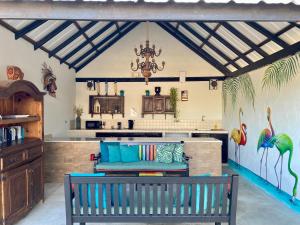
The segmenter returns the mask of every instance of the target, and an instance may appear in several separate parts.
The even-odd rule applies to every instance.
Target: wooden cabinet
[[[27,114],[31,117],[14,119],[4,119],[0,120],[0,128],[16,126],[22,126],[24,129],[24,138],[13,141],[10,143],[5,142],[0,144],[0,225],[9,225],[13,224],[19,220],[43,198],[44,194],[43,171],[43,123],[43,97],[44,93],[40,92],[31,82],[20,80],[18,81],[0,81],[0,115],[23,115]]]
[[[98,95],[90,95],[89,98],[89,113],[90,113],[92,117],[96,114],[112,114],[110,115],[118,114],[122,114],[124,118],[124,96],[118,96]]]
[[[162,95],[158,96],[143,96],[142,99],[142,116],[144,116],[146,114],[153,114],[151,115],[158,114],[163,114],[167,115],[168,114],[173,114],[175,117],[175,114],[170,103],[170,96],[165,95]]]

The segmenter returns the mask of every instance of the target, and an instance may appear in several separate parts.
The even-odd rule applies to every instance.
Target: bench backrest
[[[235,220],[237,200],[238,176],[206,177],[87,177],[73,177],[66,174],[64,179],[67,220],[75,222],[80,221],[99,221],[95,218],[103,215],[102,222],[185,222],[212,221],[227,222],[230,220]]]

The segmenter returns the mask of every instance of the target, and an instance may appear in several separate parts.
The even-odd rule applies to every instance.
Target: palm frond
[[[280,90],[283,85],[285,85],[293,79],[297,74],[300,68],[300,52],[299,52],[294,55],[287,58],[282,59],[275,62],[270,65],[265,72],[262,82],[262,89],[274,87]]]
[[[247,101],[251,102],[252,105],[254,109],[255,91],[255,89],[252,81],[249,75],[250,74],[245,74],[238,77],[234,77],[230,78],[224,80],[222,89],[223,93],[222,94],[223,98],[224,112],[226,111],[227,102],[227,98],[231,96],[231,99],[232,107],[235,108],[237,102],[239,97],[243,96]],[[241,96],[238,95],[240,94]]]

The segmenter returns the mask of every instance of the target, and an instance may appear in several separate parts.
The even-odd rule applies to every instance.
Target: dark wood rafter
[[[87,40],[74,49],[64,56],[63,57],[60,62],[60,63],[64,63],[65,62],[70,58],[73,56],[87,45],[92,41],[98,37],[100,36],[114,25],[114,22],[110,22],[100,29],[93,35]]]
[[[28,33],[32,31],[37,28],[43,24],[47,22],[47,20],[37,20],[33,22],[23,28],[19,30],[15,33],[15,38],[16,40],[22,37]]]
[[[57,53],[67,46],[79,37],[88,30],[97,24],[97,21],[91,21],[85,26],[79,30],[74,34],[62,43],[56,47],[52,50],[50,51],[49,56],[50,58]]]
[[[274,35],[278,37],[286,32],[291,29],[295,27],[295,25],[294,24],[290,24],[280,30],[274,34]],[[267,39],[258,44],[257,47],[260,48],[269,42],[271,41],[267,38]],[[251,48],[252,49],[250,49],[244,53],[245,56],[253,52],[255,50]],[[239,56],[233,59],[233,61],[235,61],[241,58]],[[225,66],[231,65],[230,64],[229,62],[224,65]]]
[[[224,74],[227,74],[231,72],[220,63],[211,56],[201,49],[197,45],[192,42],[192,40],[187,37],[181,32],[179,31],[174,27],[170,24],[166,22],[157,22],[158,25],[174,37],[187,47],[198,55],[214,67],[218,70]]]
[[[0,20],[0,25],[11,31],[11,32],[15,34],[15,33],[19,31],[17,30],[13,27],[2,20]],[[22,38],[31,44],[34,45],[36,42],[27,36],[25,35],[23,35]],[[50,53],[50,51],[44,47],[43,46],[39,48],[48,54]],[[52,56],[61,62],[61,58],[55,54],[55,55]],[[69,63],[67,62],[63,62],[68,66],[69,66]]]
[[[107,44],[104,45],[106,46],[101,47],[97,52],[85,61],[79,66],[76,68],[76,72],[80,71],[83,68],[96,58],[99,56],[109,48],[117,42],[128,33],[136,27],[139,23],[140,22],[134,22],[127,26],[123,29],[123,27],[124,25],[120,27],[120,34],[119,32],[116,36],[109,40]]]
[[[82,55],[75,60],[70,64],[70,67],[74,67],[81,62],[86,58],[93,53],[98,51],[98,49],[102,46],[108,41],[118,34],[119,34],[119,31],[117,30],[116,30],[110,34],[103,39],[94,46],[94,47],[87,51]],[[120,31],[123,32],[121,31],[130,25],[130,22],[126,22],[125,24],[120,27]]]
[[[226,47],[229,49],[238,56],[240,56],[246,63],[250,64],[253,62],[250,59],[243,55],[243,53],[238,50],[238,49],[223,38],[218,34],[213,32],[213,30],[204,23],[200,22],[197,22],[198,25],[203,29],[210,34],[220,42]]]
[[[268,54],[263,50],[257,46],[247,37],[235,28],[232,26],[227,22],[221,22],[220,24],[233,34],[238,38],[244,42],[246,44],[252,49],[259,53],[260,55],[264,57],[268,56]]]
[[[300,51],[300,41],[283,49],[277,52],[272,54],[267,57],[257,61],[256,62],[251,64],[251,65],[246,66],[239,70],[235,71],[231,73],[231,76],[238,76],[246,73],[260,68],[267,65],[272,63],[276,61],[294,54]]]
[[[71,25],[73,21],[69,21],[71,20],[64,22],[56,28],[34,44],[34,50],[36,50],[42,46],[53,38],[67,28]]]
[[[247,22],[245,23],[254,29],[258,32],[262,34],[268,38],[270,42],[271,41],[272,41],[279,45],[280,47],[285,48],[289,46],[288,44],[277,36],[272,33],[262,26],[255,22]]]
[[[191,33],[193,35],[202,42],[202,43],[199,48],[204,50],[205,51],[203,48],[204,45],[206,45],[215,52],[221,57],[225,60],[227,61],[231,61],[231,59],[219,49],[209,42],[209,37],[205,38],[195,31],[192,27],[185,23],[181,23],[181,26]],[[233,66],[237,68],[242,68],[239,65],[234,62],[233,61]]]
[[[209,34],[207,38],[206,39],[205,43],[203,42],[200,47],[201,48],[203,48],[207,42],[211,39],[212,35],[213,34]],[[218,23],[213,30],[214,33],[218,30],[221,25]]]
[[[88,41],[92,48],[96,47],[95,46],[93,42],[91,40],[90,42],[89,39],[88,35],[84,32],[82,32],[82,36]],[[74,21],[74,24],[79,31],[82,31],[82,29],[80,25],[77,21]]]

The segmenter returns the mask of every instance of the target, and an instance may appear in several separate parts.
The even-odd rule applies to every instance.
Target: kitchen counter
[[[212,142],[223,143],[219,140],[214,138],[208,137],[187,138],[184,137],[182,138],[165,137],[159,138],[147,138],[143,137],[125,138],[127,137],[117,138],[110,137],[108,138],[70,138],[66,137],[68,138],[52,138],[46,139],[43,141],[47,143],[56,142],[90,142],[97,143],[101,141],[106,142],[112,142],[133,143],[165,143],[192,142],[203,142],[210,143]]]
[[[173,135],[173,136],[177,136],[192,137],[192,134],[228,134],[228,130],[218,129],[217,130],[209,129],[194,130],[188,129],[131,129],[133,130],[125,129],[120,129],[122,130],[114,129],[102,129],[92,130],[82,129],[80,130],[69,130],[68,133],[68,137],[86,137],[91,138],[96,137],[96,133],[102,134],[109,133],[121,133],[119,134],[126,133],[160,133],[162,137]]]

